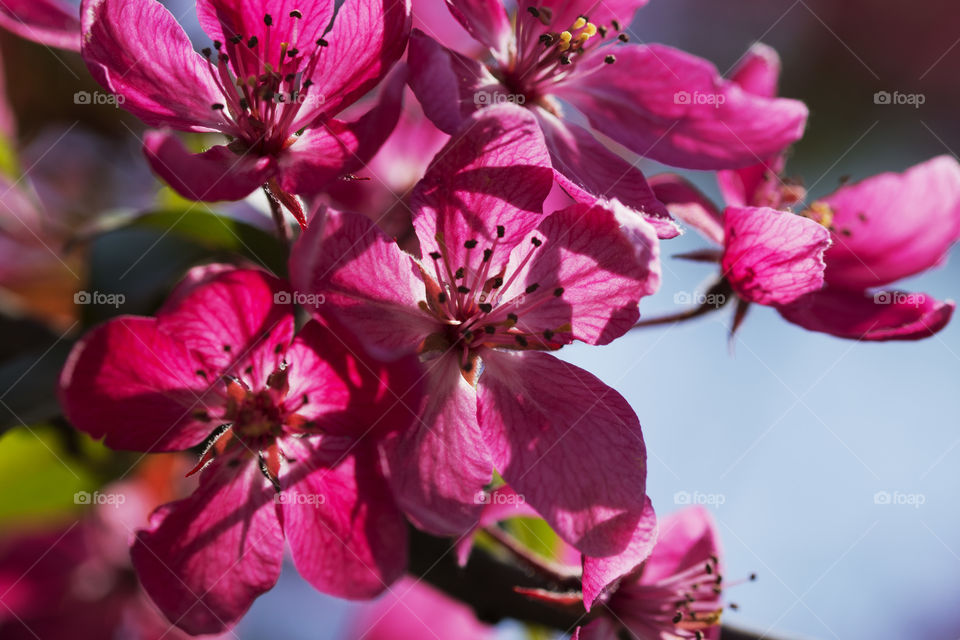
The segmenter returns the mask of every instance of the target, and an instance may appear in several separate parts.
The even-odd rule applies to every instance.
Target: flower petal
[[[353,123],[330,119],[307,131],[296,139],[295,143],[287,148],[280,161],[280,184],[284,190],[297,194],[316,194],[324,190],[333,180],[359,170],[369,162],[394,130],[400,117],[405,79],[405,73],[394,73],[382,88],[379,102]]]
[[[335,115],[367,93],[383,79],[404,53],[410,33],[410,0],[349,0],[340,6],[331,28],[324,37],[329,44],[321,49],[317,66],[311,77],[324,100],[322,105],[310,112],[305,112],[294,129],[307,124],[307,120]]]
[[[756,42],[740,60],[730,76],[730,80],[738,85],[749,93],[759,96],[772,98],[777,96],[781,64],[780,58],[775,49],[762,43]]]
[[[241,200],[265,183],[276,171],[276,161],[272,158],[251,153],[237,154],[223,146],[217,145],[202,153],[196,154],[189,152],[178,137],[170,131],[148,131],[144,138],[144,153],[153,170],[183,197],[193,200],[211,202],[225,200]]]
[[[562,538],[586,554],[601,557],[621,553],[632,540],[645,505],[646,453],[638,419],[622,396],[589,373],[543,352],[509,353],[489,351],[484,353],[484,369],[478,384],[478,418],[495,465],[505,480],[536,509]]]
[[[230,460],[216,461],[203,472],[199,488],[188,498],[162,506],[151,516],[149,528],[139,532],[130,552],[141,584],[164,614],[176,625],[194,635],[219,632],[229,628],[239,620],[258,596],[273,587],[281,571],[283,552],[283,535],[273,499],[274,489],[258,469],[254,460],[247,458],[238,466],[231,465]]]
[[[407,528],[403,516],[393,501],[372,451],[360,446],[351,453],[327,450],[319,438],[285,439],[282,445],[285,457],[291,460],[290,472],[280,478],[284,490],[279,497],[282,507],[284,527],[296,567],[302,576],[319,591],[342,598],[369,599],[379,594],[404,573],[406,565]]]
[[[76,9],[57,0],[5,0],[0,5],[0,26],[23,38],[45,45],[79,52],[81,48],[81,29],[79,15]]]
[[[649,0],[523,0],[520,7],[521,17],[528,20],[527,7],[547,8],[552,11],[549,26],[557,32],[571,28],[575,20],[581,16],[589,17],[590,21],[597,25],[610,27],[615,20],[624,28],[629,26],[636,11],[647,4]]]
[[[710,241],[722,246],[724,242],[723,223],[719,212],[713,202],[691,183],[681,176],[674,174],[659,174],[650,178],[650,184],[656,197],[665,204],[670,212],[685,223],[689,225]]]
[[[466,268],[469,273],[477,273],[484,258],[484,249],[493,250],[488,260],[494,265],[503,264],[512,248],[539,223],[543,204],[553,184],[553,172],[540,129],[534,117],[526,110],[509,104],[481,110],[465,122],[462,129],[438,154],[412,195],[413,221],[424,257],[434,252],[441,252],[451,269]],[[499,238],[498,227],[503,227],[504,235]]]
[[[296,290],[324,295],[324,309],[333,310],[368,347],[395,353],[414,351],[426,336],[437,330],[436,320],[418,308],[418,303],[426,300],[426,289],[415,262],[367,218],[358,214],[345,214],[330,209],[323,224],[311,224],[294,246],[290,262],[290,273]]]
[[[955,304],[951,301],[942,302],[926,294],[891,291],[868,293],[848,291],[828,287],[823,290],[803,297],[792,304],[779,308],[781,315],[788,321],[813,331],[817,331],[840,337],[867,341],[916,340],[927,338],[943,329],[951,319]]]
[[[617,48],[616,63],[603,65],[590,75],[560,89],[558,95],[572,103],[586,115],[593,127],[640,155],[671,165],[694,169],[720,169],[742,167],[779,153],[801,137],[807,117],[807,108],[799,101],[759,97],[748,93],[735,84],[722,78],[711,63],[686,53],[661,45],[630,45]]]
[[[420,419],[422,423],[389,440],[385,445],[389,480],[401,507],[418,527],[437,535],[457,535],[467,531],[477,524],[484,505],[480,497],[484,487],[491,481],[493,468],[477,422],[477,391],[462,378],[456,355],[445,355],[426,363],[428,370],[427,398]]]
[[[208,68],[208,62],[194,51],[189,39],[172,14],[156,0],[84,0],[81,11],[83,30],[82,54],[92,75],[100,84],[123,98],[122,106],[151,126],[160,127],[167,126],[184,131],[201,131],[218,130],[230,133],[233,129],[224,118],[221,111],[212,108],[212,104],[225,102]]]
[[[586,625],[575,630],[571,640],[617,640],[617,634],[620,630],[617,624],[605,617],[599,617]]]
[[[911,168],[902,174],[883,173],[856,184],[843,187],[823,200],[833,212],[834,245],[827,254],[827,280],[831,285],[854,290],[880,286],[926,270],[943,262],[949,249],[960,237],[960,163],[950,156],[940,156]]]
[[[712,558],[721,559],[722,553],[718,530],[709,511],[701,506],[693,506],[670,514],[660,519],[657,541],[652,553],[646,561],[640,582],[644,584],[651,584],[670,577],[690,567],[705,563]]]
[[[577,125],[563,121],[540,108],[536,112],[549,148],[558,183],[578,202],[593,204],[598,199],[616,199],[643,214],[656,229],[660,238],[671,238],[679,235],[679,231],[670,217],[666,207],[658,200],[641,171],[602,145],[592,134]]]
[[[224,375],[230,375],[244,380],[250,389],[260,389],[265,385],[267,378],[279,365],[293,337],[294,324],[293,309],[288,298],[283,297],[285,284],[262,271],[251,269],[235,269],[216,274],[201,285],[193,287],[185,296],[175,296],[174,303],[165,305],[158,314],[158,327],[188,348],[194,355],[210,381],[214,382]]]
[[[824,252],[830,245],[830,233],[817,222],[792,213],[767,208],[729,207],[724,214],[725,247],[721,263],[724,275],[742,299],[764,305],[788,304],[805,294],[819,289],[823,286]]]
[[[657,541],[658,521],[651,502],[647,497],[642,514],[629,544],[623,552],[603,559],[584,555],[582,579],[584,606],[588,612],[603,594],[617,585],[622,578],[636,570],[651,554]]]
[[[162,451],[183,450],[198,444],[208,437],[217,425],[217,417],[223,413],[217,394],[208,394],[209,380],[197,373],[201,366],[181,341],[161,330],[154,318],[123,316],[112,320],[90,331],[73,349],[61,374],[59,385],[59,398],[68,418],[74,426],[96,438],[104,437],[105,444],[111,448],[144,451]]]
[[[660,281],[659,245],[653,228],[631,210],[616,202],[602,205],[577,204],[552,214],[543,219],[531,240],[517,245],[504,272],[514,281],[500,293],[505,307],[512,308],[517,318],[516,329],[535,335],[550,331],[563,338],[565,334],[591,344],[607,344],[633,327],[639,317],[638,304],[641,298],[656,292]],[[621,228],[625,221],[630,228]],[[526,258],[532,251],[533,259]]]
[[[445,0],[451,13],[463,27],[472,37],[492,51],[498,58],[505,59],[509,52],[509,46],[513,37],[513,29],[509,16],[500,0]]]

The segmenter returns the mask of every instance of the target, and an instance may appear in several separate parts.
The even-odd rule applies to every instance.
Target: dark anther
[[[221,103],[215,103],[211,106],[213,110],[223,110],[225,107],[225,105]]]
[[[287,82],[291,82],[295,79],[296,75],[292,73],[285,75],[284,80]]]
[[[615,30],[620,31],[621,27],[621,26],[618,20],[614,19],[615,20],[612,20],[611,24]]]
[[[528,342],[524,336],[520,335],[515,335],[515,339],[517,343],[524,347],[528,346]]]
[[[432,252],[428,255],[434,260],[438,260],[442,257],[440,252]]]
[[[446,293],[442,292],[440,292],[437,296],[437,298],[438,302],[442,304],[446,302],[447,301],[447,297]]]
[[[508,313],[507,317],[510,321],[514,323],[518,322],[518,316],[514,313]]]
[[[211,48],[207,47],[201,50],[201,52],[204,57],[208,59],[212,56],[212,52]]]
[[[496,331],[496,328],[492,325],[486,325],[484,328],[485,333],[493,335]]]
[[[750,582],[751,581],[755,581],[757,578],[757,577],[756,573],[751,573],[749,577]]]
[[[554,290],[553,295],[557,297],[559,297],[563,294],[564,290],[564,288],[563,287],[559,287]]]
[[[598,31],[602,39],[606,37],[608,33],[608,29],[604,26],[598,26]]]
[[[497,237],[502,239],[505,235],[505,228],[503,225],[499,225],[496,227]]]
[[[713,566],[709,563],[708,562],[705,566],[705,570],[708,575],[713,573]]]
[[[248,375],[252,375],[253,373],[253,367],[252,365],[245,367],[244,372]]]
[[[193,417],[198,420],[203,421],[210,421],[210,415],[206,410],[200,409],[193,413]]]
[[[467,287],[462,285],[457,287],[457,291],[462,294],[466,294],[470,293],[470,289]]]
[[[284,351],[284,344],[277,344],[274,350],[275,354],[278,354]]]
[[[467,249],[472,249],[476,247],[478,243],[479,242],[475,239],[470,239],[472,240],[468,240],[464,243],[464,247]]]
[[[307,393],[302,394],[302,404],[306,406],[309,402],[309,397]]]
[[[527,10],[530,14],[532,16],[535,18],[540,18],[540,13],[538,9],[534,7],[528,7]]]
[[[264,19],[264,24],[267,26],[271,26],[273,23],[273,19],[271,15],[269,14],[265,14]]]
[[[498,288],[503,285],[503,278],[501,277],[496,277],[493,283],[492,288]]]
[[[562,65],[567,65],[571,64],[571,62],[568,55],[563,55],[560,57],[560,61]]]
[[[483,261],[485,262],[490,260],[492,256],[493,250],[488,248],[484,250]]]
[[[232,348],[231,345],[227,344],[224,344],[222,348],[224,352],[230,352]]]
[[[313,85],[314,83],[312,80],[308,79],[303,82],[303,88],[306,89]]]
[[[324,47],[330,46],[329,45],[329,43],[324,39],[323,38],[319,38],[316,42],[317,46]]]
[[[469,372],[471,371],[473,367],[473,363],[472,362],[468,360],[462,367],[463,372]]]
[[[218,50],[219,51],[220,50],[222,46],[222,42],[218,40],[214,40],[213,45],[214,49]]]
[[[229,62],[229,57],[227,54],[223,53],[219,53],[218,56],[218,62],[222,62],[225,63]]]
[[[614,55],[609,55],[605,56],[604,61],[607,64],[612,64],[616,62],[616,59]]]
[[[557,38],[554,35],[547,33],[540,35],[539,40],[543,45],[548,47],[554,44]]]
[[[252,36],[248,39],[247,44],[247,46],[252,49],[256,47],[258,43],[258,39],[257,36]]]
[[[454,275],[455,279],[460,279],[464,278],[465,274],[465,270],[464,267],[459,267],[461,268],[458,268]]]
[[[288,50],[287,54],[290,58],[294,58],[295,57],[299,54],[299,50],[297,48],[293,48],[289,50]]]
[[[195,370],[195,374],[206,379],[207,376],[205,371],[201,369]]]
[[[300,19],[303,17],[302,12],[298,10],[292,10],[289,14],[290,18]]]
[[[677,611],[673,618],[673,624],[677,624],[682,621],[683,617],[683,615],[681,611]]]
[[[230,42],[235,45],[239,44],[243,41],[243,37],[240,35],[234,35],[229,38]]]
[[[534,283],[526,287],[525,291],[527,294],[531,294],[535,292],[539,287],[540,286],[538,283]]]
[[[488,303],[482,303],[478,305],[481,310],[485,313],[489,313],[491,312],[493,308],[492,304]]]
[[[551,330],[545,330],[543,333],[545,339],[549,341],[551,341],[555,335],[553,331]]]
[[[619,40],[624,43],[629,42],[629,38],[628,34],[624,33],[620,33],[618,37]]]
[[[534,237],[530,239],[533,246],[538,247],[542,245],[542,241],[538,238]]]

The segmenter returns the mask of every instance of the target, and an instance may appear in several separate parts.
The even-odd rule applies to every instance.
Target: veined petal
[[[589,373],[543,352],[532,351],[515,353],[489,351],[484,354],[484,369],[478,384],[478,418],[494,464],[508,484],[542,515],[560,536],[583,553],[601,557],[619,554],[631,543],[645,507],[646,452],[637,417],[622,396]]]
[[[656,197],[665,204],[670,212],[682,221],[695,229],[706,238],[716,244],[722,246],[724,242],[723,222],[719,212],[713,202],[691,183],[677,174],[658,174],[650,178],[650,184]]]
[[[262,185],[277,172],[276,161],[270,157],[257,155],[251,152],[238,154],[223,146],[217,145],[202,153],[194,154],[188,151],[181,140],[170,131],[147,131],[144,140],[144,153],[153,170],[183,197],[193,200],[210,202],[226,200],[239,200],[244,198]]]
[[[143,587],[163,613],[176,625],[194,635],[225,631],[239,620],[258,596],[273,587],[281,571],[283,552],[283,535],[273,499],[274,489],[259,470],[253,458],[248,458],[235,467],[226,461],[216,461],[203,472],[199,488],[188,498],[162,506],[151,516],[149,528],[139,532],[131,550],[133,563]]]
[[[583,569],[582,578],[584,606],[588,612],[601,596],[609,590],[616,587],[620,580],[640,567],[650,556],[657,542],[658,523],[651,501],[647,498],[642,514],[629,544],[622,553],[603,558],[584,556],[582,561]]]
[[[779,153],[802,136],[807,116],[807,108],[798,101],[755,96],[722,77],[711,63],[681,51],[660,45],[629,45],[617,48],[617,63],[604,65],[576,83],[564,85],[557,93],[584,113],[593,127],[640,155],[671,165],[693,169],[726,169],[746,166]]]
[[[527,12],[528,7],[541,8],[546,8],[551,10],[550,28],[558,32],[571,27],[576,19],[582,16],[588,17],[590,21],[597,25],[610,27],[615,20],[625,29],[632,21],[634,13],[647,4],[650,0],[522,0],[520,10],[522,18],[529,19]]]
[[[777,309],[785,319],[804,328],[844,338],[868,341],[915,340],[927,338],[943,329],[951,319],[955,304],[951,301],[942,302],[926,294],[891,291],[868,293],[836,289],[829,286],[823,290],[804,296],[792,304]]]
[[[780,58],[775,49],[760,42],[754,44],[740,60],[730,76],[730,80],[748,92],[755,95],[772,98],[777,96],[781,64]]]
[[[228,133],[233,132],[220,111],[212,108],[215,103],[223,103],[224,99],[208,69],[208,62],[194,51],[189,39],[172,14],[156,0],[84,0],[81,10],[83,34],[82,54],[92,75],[100,84],[123,98],[122,106],[151,126],[193,131],[219,130]]]
[[[699,505],[671,513],[660,519],[656,545],[653,551],[647,560],[640,580],[641,584],[651,584],[667,578],[690,567],[707,562],[711,557],[719,559],[722,555],[718,530],[709,511]]]
[[[505,59],[513,36],[513,27],[501,0],[446,0],[446,4],[455,18],[472,37],[488,48],[500,59]]]
[[[767,208],[729,207],[724,214],[725,245],[722,260],[723,273],[741,298],[750,302],[767,305],[787,304],[808,293],[823,287],[824,253],[830,245],[830,233],[817,222],[791,213]]]
[[[81,28],[79,14],[76,9],[57,0],[5,0],[0,5],[0,26],[23,38],[45,45],[79,52],[81,48]]]
[[[941,264],[945,259],[949,249],[960,237],[960,162],[949,156],[940,156],[911,168],[902,174],[884,173],[842,188],[822,200],[831,210],[834,243],[826,257],[828,265],[826,279],[833,286],[854,290],[881,286]]]
[[[59,398],[68,418],[75,427],[105,442],[110,448],[146,451],[184,450],[202,442],[220,424],[217,420],[222,413],[222,403],[218,392],[208,393],[212,379],[199,374],[202,366],[181,341],[160,329],[156,319],[123,315],[89,332],[73,349],[61,374],[59,385]]]

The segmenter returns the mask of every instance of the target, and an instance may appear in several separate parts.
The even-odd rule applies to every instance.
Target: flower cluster
[[[736,303],[734,332],[751,305],[770,306],[799,327],[856,340],[917,340],[946,326],[954,303],[882,288],[941,263],[960,234],[960,164],[940,157],[898,174],[878,175],[809,202],[801,183],[784,177],[787,150],[803,136],[808,109],[799,101],[776,96],[780,62],[773,49],[756,44],[727,78],[707,61],[666,46],[632,43],[627,27],[645,0],[448,0],[440,23],[434,0],[196,0],[202,36],[194,42],[159,0],[83,0],[79,12],[48,0],[4,3],[0,25],[47,45],[78,52],[94,80],[147,127],[141,146],[150,170],[184,201],[212,203],[264,196],[276,227],[279,266],[232,253],[191,267],[150,315],[117,315],[88,329],[73,347],[59,377],[58,400],[70,425],[115,450],[191,456],[190,487],[155,497],[150,517],[131,516],[130,565],[85,547],[84,557],[138,579],[110,592],[118,611],[139,610],[137,637],[151,637],[164,618],[179,630],[169,636],[227,633],[280,577],[286,546],[300,575],[319,591],[343,598],[371,599],[383,592],[435,616],[416,637],[489,637],[490,629],[445,596],[405,580],[411,536],[454,537],[464,564],[476,536],[500,545],[565,588],[520,590],[533,600],[579,611],[574,638],[717,638],[725,602],[719,535],[708,512],[696,507],[658,519],[647,494],[647,452],[638,414],[611,385],[560,357],[567,344],[608,345],[634,328],[693,318],[723,305],[710,302],[668,317],[641,318],[642,300],[660,289],[662,245],[692,226],[716,246],[681,256],[720,265],[711,290]],[[6,208],[23,226],[0,224],[0,239],[26,256],[42,255],[44,211],[11,180]],[[527,554],[501,523],[515,517],[542,519],[559,540],[554,559]],[[678,174],[644,176],[627,154],[683,169],[714,170],[726,205],[721,209]],[[371,613],[370,637],[401,637]],[[26,258],[2,264],[1,276],[27,268]]]

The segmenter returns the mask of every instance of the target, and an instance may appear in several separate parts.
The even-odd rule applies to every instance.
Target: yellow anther
[[[577,18],[572,27],[575,30],[583,28],[584,26],[588,24],[586,19],[582,16]]]
[[[557,49],[562,52],[567,51],[570,47],[571,46],[569,42],[563,41],[561,41],[557,43]]]
[[[801,214],[819,223],[826,228],[830,230],[835,215],[832,209],[828,203],[820,201],[816,201],[810,205],[810,208]]]
[[[587,37],[591,37],[596,34],[598,29],[596,25],[592,23],[587,23],[585,27],[582,35],[586,35]]]
[[[559,34],[559,41],[569,44],[572,39],[572,35],[570,31],[564,31]]]

